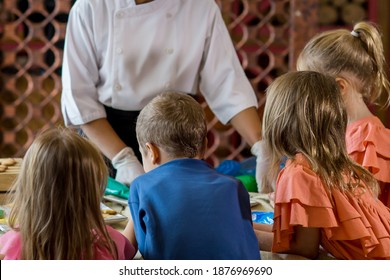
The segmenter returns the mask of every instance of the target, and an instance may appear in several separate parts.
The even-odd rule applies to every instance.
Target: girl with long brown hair
[[[105,259],[129,259],[133,257],[135,249],[123,235],[105,224],[100,209],[100,203],[107,181],[107,168],[101,155],[98,151],[88,140],[81,137],[69,129],[49,129],[38,136],[28,150],[23,160],[20,172],[13,186],[15,192],[9,216],[9,224],[12,229],[0,238],[0,251],[8,259],[45,260]]]
[[[273,232],[272,249],[270,244],[260,244],[262,250],[270,249],[274,252],[298,254],[308,258],[316,258],[321,245],[328,253],[339,259],[390,259],[390,209],[376,198],[379,190],[377,182],[371,173],[351,159],[346,151],[345,134],[347,122],[347,115],[338,85],[333,77],[309,71],[287,73],[276,79],[267,90],[267,99],[263,119],[263,140],[271,155],[271,167],[268,178],[271,183],[276,182],[274,218]],[[285,167],[279,172],[280,157],[288,157]],[[267,238],[262,239],[262,235],[266,236],[270,233],[258,231],[259,242],[266,243]]]

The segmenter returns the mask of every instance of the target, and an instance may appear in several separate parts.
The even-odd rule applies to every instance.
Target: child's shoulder
[[[297,153],[294,158],[291,158],[286,161],[285,167],[281,170],[280,174],[288,177],[292,176],[305,177],[309,177],[318,178],[318,176],[313,170],[309,162],[303,154]]]
[[[11,230],[7,232],[0,237],[0,245],[4,245],[4,243],[9,242],[17,242],[21,240],[21,237],[19,232],[17,231]]]
[[[293,199],[298,200],[305,204],[314,206],[315,205],[323,205],[330,206],[329,197],[324,186],[321,181],[320,177],[314,172],[305,156],[301,154],[297,154],[293,159],[289,159],[286,163],[286,165],[279,174],[277,182],[275,201],[284,202],[288,202]]]
[[[4,255],[4,259],[15,260],[20,258],[21,246],[21,236],[19,232],[11,230],[6,233],[0,237],[0,253]]]
[[[385,182],[390,182],[389,168],[390,164],[388,159],[390,158],[390,129],[386,128],[378,118],[374,116],[371,116],[357,121],[349,125],[348,125],[346,133],[346,145],[348,153],[355,161],[373,172],[374,176],[380,181]]]
[[[390,135],[390,129],[386,127],[378,117],[374,116],[369,116],[355,121],[347,125],[346,136],[349,137],[356,137],[359,135],[360,137],[364,137],[368,135],[372,136],[371,137],[379,135],[384,134],[388,136]]]

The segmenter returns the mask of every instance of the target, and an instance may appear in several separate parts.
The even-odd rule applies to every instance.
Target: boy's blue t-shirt
[[[258,243],[252,227],[251,214],[249,195],[240,181],[234,178],[219,173],[212,168],[205,161],[194,159],[178,159],[166,163],[147,173],[136,178],[131,185],[129,200],[129,205],[134,223],[135,232],[140,252],[145,259],[260,259]]]

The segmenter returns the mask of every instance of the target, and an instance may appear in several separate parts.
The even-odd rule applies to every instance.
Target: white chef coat
[[[239,112],[247,108],[257,106],[257,98],[241,66],[219,9],[214,0],[158,0],[137,6],[134,0],[77,0],[70,12],[66,33],[62,77],[63,88],[61,100],[63,116],[66,126],[77,126],[106,116],[103,104],[118,110],[139,111],[155,96],[166,90],[174,90],[195,94],[199,88],[213,112],[222,123],[226,123]]]

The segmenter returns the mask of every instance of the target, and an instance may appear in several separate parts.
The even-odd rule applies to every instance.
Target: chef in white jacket
[[[248,144],[252,146],[252,152],[258,156],[258,167],[262,166],[261,132],[261,124],[257,111],[258,102],[254,92],[240,64],[229,34],[215,0],[77,0],[70,11],[66,33],[62,73],[62,84],[63,88],[61,100],[63,117],[66,126],[78,127],[93,141],[106,157],[110,159],[116,171],[116,180],[129,185],[134,178],[143,173],[135,132],[135,123],[139,112],[152,98],[160,93],[171,89],[191,94],[195,94],[199,88],[213,112],[223,124],[230,122]],[[259,177],[261,170],[257,168]]]

